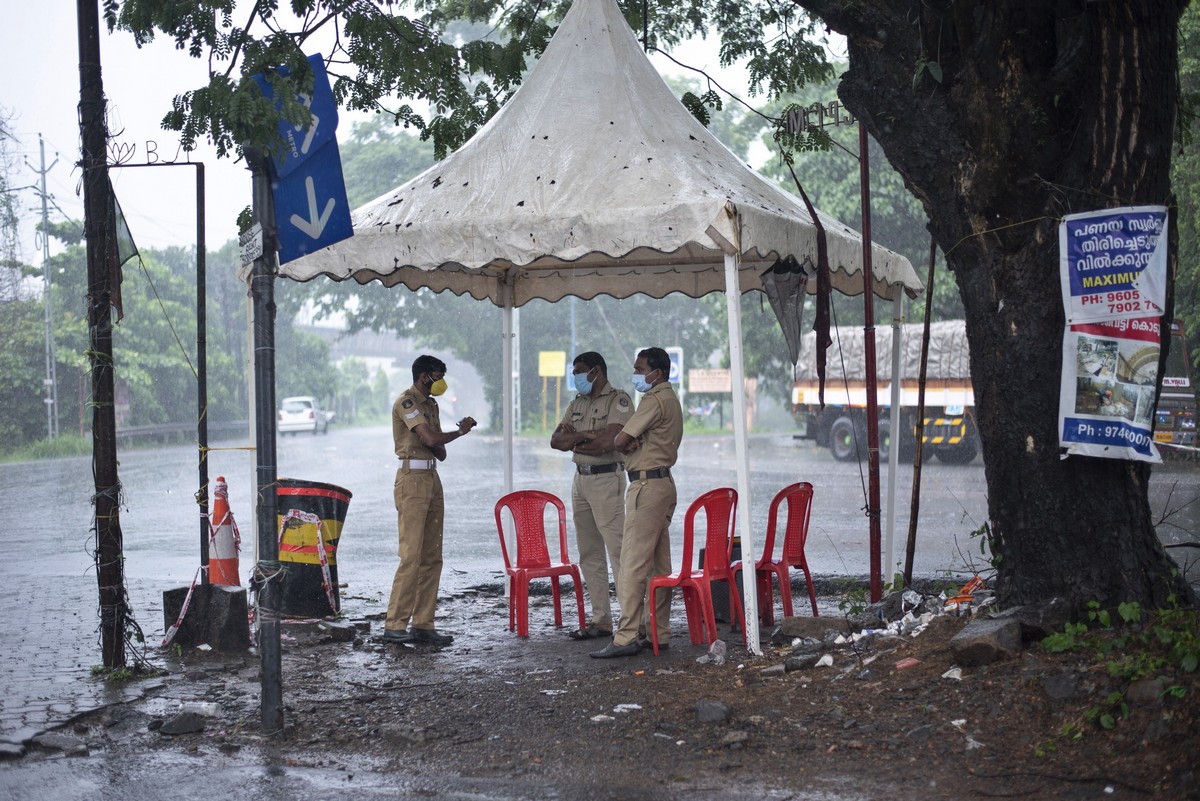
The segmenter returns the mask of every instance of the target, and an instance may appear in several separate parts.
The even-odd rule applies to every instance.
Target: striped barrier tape
[[[198,567],[194,576],[190,587],[184,601],[179,615],[175,623],[168,628],[160,647],[165,648],[169,645],[182,625],[194,591],[202,567]]]
[[[316,546],[322,574],[322,585],[332,612],[337,615],[337,605],[334,597],[328,561],[322,529],[322,519],[317,515],[290,508],[282,518],[279,534],[279,546],[283,548],[283,537],[289,523],[293,519],[316,525]]]

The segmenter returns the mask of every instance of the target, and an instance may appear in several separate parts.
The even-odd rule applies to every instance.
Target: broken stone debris
[[[705,723],[718,723],[725,722],[730,717],[731,709],[728,705],[720,701],[712,699],[700,699],[696,705],[696,718],[698,722]]]

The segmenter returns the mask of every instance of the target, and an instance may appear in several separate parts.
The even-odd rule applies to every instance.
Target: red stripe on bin
[[[302,488],[278,487],[278,495],[283,496],[293,496],[326,497],[336,499],[348,503],[351,496],[336,491],[313,488]]]

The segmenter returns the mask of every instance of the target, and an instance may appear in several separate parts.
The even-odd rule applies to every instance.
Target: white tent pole
[[[737,472],[738,512],[743,566],[743,597],[748,651],[755,655],[761,655],[759,636],[755,565],[757,560],[751,524],[744,366],[740,312],[739,257],[735,254],[725,253],[724,260],[731,370],[735,441],[735,456]]]
[[[513,382],[513,317],[514,311],[511,286],[505,284],[502,289],[503,295],[503,313],[502,402],[503,407],[502,414],[504,487],[504,494],[510,493],[514,490],[513,459],[513,405],[514,401]]]
[[[521,338],[521,309],[513,307],[510,341],[512,345],[510,368],[511,369],[510,380],[513,396],[511,417],[514,437],[523,431],[523,411],[521,403],[520,382],[522,366],[520,346]],[[514,291],[510,287],[510,292]]]
[[[894,285],[892,333],[892,355],[890,397],[891,401],[890,418],[890,434],[887,515],[884,549],[885,585],[893,584],[896,571],[894,559],[893,544],[896,510],[895,505],[899,458],[899,446],[901,438],[901,403],[902,397],[901,352],[903,344],[903,288]]]

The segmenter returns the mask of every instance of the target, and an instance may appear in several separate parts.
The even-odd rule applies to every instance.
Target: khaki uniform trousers
[[[634,481],[630,484],[626,494],[624,531],[621,555],[621,571],[617,583],[617,596],[620,607],[620,625],[613,638],[614,645],[623,646],[635,642],[641,631],[648,631],[649,611],[645,601],[649,582],[653,576],[671,574],[671,558],[669,526],[677,501],[677,492],[672,477]],[[660,645],[670,641],[671,591],[658,591],[656,600],[657,634]]]
[[[395,572],[384,629],[396,631],[407,630],[410,619],[414,628],[433,629],[437,597],[442,567],[444,504],[442,485],[436,470],[406,470],[402,467],[397,472],[394,487],[394,502],[397,510],[400,565]]]
[[[572,504],[579,561],[591,606],[591,623],[600,629],[613,630],[613,625],[609,588],[609,566],[611,562],[613,578],[619,579],[625,512],[624,504],[625,474],[619,470],[609,473],[575,476],[572,492]]]

